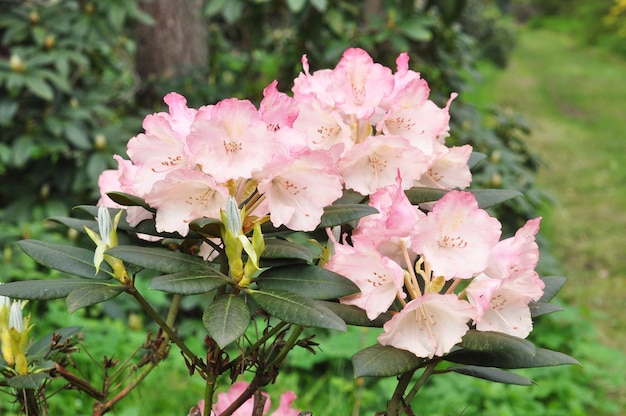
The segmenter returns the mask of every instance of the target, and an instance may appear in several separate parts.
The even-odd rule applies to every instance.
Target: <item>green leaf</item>
[[[164,292],[183,295],[200,294],[212,291],[227,284],[230,280],[227,276],[214,269],[208,268],[204,268],[200,270],[193,270],[160,276],[153,278],[150,285],[151,289],[159,290]]]
[[[437,201],[448,192],[445,190],[432,188],[420,187],[409,188],[405,193],[410,202],[414,205],[418,205],[422,203],[429,202]]]
[[[415,16],[403,21],[399,23],[398,30],[410,39],[415,41],[422,42],[428,41],[432,38],[432,34],[428,27],[430,21],[425,19],[422,15],[415,15]]]
[[[244,334],[250,321],[250,312],[247,305],[239,296],[233,295],[226,295],[218,298],[207,307],[204,312],[202,317],[202,321],[210,337],[214,339],[220,348],[224,348]]]
[[[247,291],[255,302],[270,315],[289,323],[303,326],[334,329],[346,332],[346,326],[345,322],[329,309],[311,299],[283,290],[272,290],[265,291],[248,289]]]
[[[348,223],[359,219],[366,216],[378,213],[378,210],[368,205],[362,204],[344,204],[340,205],[332,205],[324,208],[324,212],[321,218],[320,228],[331,227]]]
[[[393,347],[376,344],[358,352],[352,357],[352,361],[354,369],[355,377],[371,376],[380,377],[396,376],[415,369],[419,367],[424,361],[423,359],[406,350],[397,349]]]
[[[82,327],[74,326],[76,327],[68,327],[59,329],[52,332],[41,338],[28,349],[28,355],[30,359],[37,357],[45,357],[51,350],[53,338],[56,344],[62,344],[75,336],[82,330]]]
[[[189,228],[194,231],[202,235],[207,236],[217,237],[221,238],[221,234],[220,225],[222,224],[221,220],[214,218],[205,218],[207,217],[194,220],[189,223]]]
[[[520,351],[532,355],[535,351],[535,345],[529,341],[503,333],[498,332],[486,331],[469,330],[464,336],[459,346],[464,349],[478,352],[501,351]]]
[[[500,189],[469,189],[471,190],[464,190],[473,194],[478,202],[478,206],[483,209],[493,206],[508,200],[522,195],[520,192],[512,190]],[[413,204],[418,204],[428,202],[433,202],[438,200],[449,191],[433,188],[426,188],[416,187],[406,190],[405,192],[409,200]]]
[[[512,190],[502,189],[473,189],[469,190],[476,198],[478,202],[479,208],[485,209],[522,195],[520,192]]]
[[[47,300],[61,298],[65,297],[74,290],[94,284],[94,280],[75,278],[59,278],[61,279],[21,281],[11,282],[0,285],[0,295],[18,299],[41,300]]]
[[[176,273],[184,271],[203,269],[211,270],[209,264],[201,258],[190,255],[161,248],[126,245],[111,248],[105,253],[127,262],[150,270],[158,271],[164,273]]]
[[[461,364],[503,368],[509,369],[542,367],[573,364],[580,365],[578,361],[568,355],[558,352],[545,349],[537,348],[534,353],[519,350],[511,351],[473,351],[462,349],[450,353],[443,358],[448,361]]]
[[[541,278],[545,284],[544,292],[542,296],[539,301],[540,302],[546,303],[550,301],[555,297],[567,280],[564,276],[546,276]]]
[[[477,165],[479,162],[486,158],[486,154],[479,152],[472,152],[468,161],[468,166],[470,169]]]
[[[78,230],[82,232],[84,229],[86,227],[97,233],[99,232],[97,221],[93,220],[87,220],[68,217],[54,216],[46,219],[46,221],[50,221],[61,224],[74,229]]]
[[[560,306],[549,303],[537,302],[530,302],[529,305],[530,311],[533,318],[555,312],[564,310]]]
[[[31,373],[12,377],[7,380],[8,386],[18,389],[36,389],[43,381],[45,379],[50,377],[48,373],[44,372],[40,372],[36,373]]]
[[[355,306],[342,304],[335,302],[317,301],[332,311],[336,314],[349,325],[365,327],[382,327],[384,323],[391,319],[392,315],[387,312],[380,315],[374,320],[370,320],[364,310]]]
[[[297,13],[301,11],[306,3],[306,0],[287,0],[287,5],[289,9],[292,13]]]
[[[125,290],[126,286],[100,283],[93,283],[88,286],[82,287],[71,292],[66,299],[66,304],[70,313],[87,306],[103,302],[111,299],[117,296]]]
[[[70,143],[79,149],[86,150],[91,149],[92,145],[87,134],[85,128],[81,124],[75,123],[70,123],[65,126],[65,136]]]
[[[258,277],[257,282],[258,286],[263,289],[283,289],[295,293],[304,293],[308,298],[315,299],[334,299],[354,294],[359,292],[359,288],[353,282],[338,274],[320,267],[312,265],[299,264],[280,267],[276,267],[266,270]]]
[[[106,195],[113,201],[120,205],[127,206],[137,206],[142,207],[148,211],[155,212],[154,208],[150,207],[143,199],[133,195],[121,192],[108,192]]]
[[[51,101],[54,97],[54,91],[47,82],[37,76],[33,75],[25,78],[25,83],[26,87],[30,92],[39,97],[47,101]]]
[[[103,262],[97,274],[94,264],[94,251],[76,247],[34,240],[22,240],[18,242],[19,247],[28,255],[36,261],[44,266],[64,272],[87,278],[103,279],[110,279],[112,270],[108,264]]]
[[[491,367],[485,367],[473,366],[451,366],[445,370],[455,372],[457,373],[500,383],[516,385],[529,386],[535,384],[533,381],[527,378],[511,372],[497,368]]]
[[[313,262],[313,254],[309,249],[301,245],[286,240],[273,238],[265,240],[265,249],[261,255],[261,259],[293,259],[302,260],[306,262]]]

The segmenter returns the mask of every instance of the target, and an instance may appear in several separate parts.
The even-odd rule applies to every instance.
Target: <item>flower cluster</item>
[[[534,270],[538,262],[539,250],[534,238],[539,228],[539,218],[529,221],[510,238],[499,241],[501,232],[501,224],[478,207],[475,197],[470,192],[450,191],[426,214],[410,203],[402,189],[399,183],[382,188],[371,196],[370,204],[378,209],[379,213],[362,219],[351,237],[352,245],[334,242],[335,253],[325,267],[347,277],[360,287],[360,293],[339,299],[343,303],[363,308],[371,320],[388,311],[397,298],[402,307],[384,326],[384,333],[377,338],[380,343],[413,352],[418,357],[442,356],[451,350],[472,326],[481,331],[496,331],[523,338],[530,333],[532,326],[529,302],[538,300],[543,293],[544,283]]]
[[[471,151],[471,146],[446,147],[444,141],[449,129],[448,107],[438,108],[429,98],[428,84],[408,67],[408,54],[398,56],[396,72],[373,61],[365,51],[356,48],[347,50],[335,68],[310,72],[306,57],[303,58],[304,71],[294,80],[293,97],[278,91],[276,81],[267,86],[258,109],[249,101],[231,98],[198,109],[188,108],[184,97],[172,92],[165,97],[170,112],[148,115],[143,122],[144,132],[131,139],[127,147],[128,161],[117,155],[118,169],[103,172],[99,181],[102,197],[98,205],[120,207],[104,195],[115,190],[142,198],[156,210],[156,231],[187,235],[190,221],[202,217],[219,218],[229,195],[246,208],[249,217],[268,218],[275,227],[284,225],[293,230],[312,231],[319,223],[324,207],[333,203],[347,188],[367,196],[394,182],[398,171],[402,173],[402,187],[424,186],[444,188],[466,188],[472,179],[467,164]],[[132,226],[153,215],[139,206],[128,209],[128,220]]]
[[[348,190],[361,194],[379,213],[361,219],[350,238],[340,242],[329,233],[335,254],[323,266],[352,280],[360,288],[360,293],[339,299],[342,303],[359,306],[371,320],[389,311],[394,315],[384,326],[384,331],[378,342],[410,351],[419,357],[443,356],[473,327],[482,331],[498,331],[524,338],[533,328],[528,303],[541,297],[545,285],[534,270],[538,260],[538,248],[534,238],[539,228],[539,219],[529,221],[514,237],[500,241],[502,225],[480,208],[472,193],[463,191],[472,181],[468,163],[472,150],[470,145],[450,147],[444,143],[449,131],[449,107],[454,94],[443,109],[429,99],[430,89],[419,73],[409,69],[407,53],[396,58],[396,71],[374,62],[364,50],[354,48],[346,50],[335,68],[310,71],[306,56],[302,58],[303,71],[294,81],[293,96],[278,91],[276,81],[267,86],[258,109],[249,101],[232,98],[197,109],[187,107],[185,98],[173,92],[164,97],[170,112],[148,115],[143,122],[145,132],[130,139],[127,150],[129,161],[115,155],[119,169],[103,172],[99,184],[103,196],[99,205],[118,206],[104,195],[112,190],[135,195],[155,209],[155,214],[140,207],[129,207],[127,218],[131,226],[154,215],[157,232],[176,232],[186,237],[192,220],[203,217],[220,219],[230,203],[241,207],[243,228],[238,225],[231,240],[246,241],[247,225],[269,220],[274,225],[301,231],[316,230],[325,207],[336,201]],[[450,191],[433,205],[412,206],[404,191],[418,186]],[[258,268],[254,265],[249,273],[239,273],[245,287]],[[241,263],[241,246],[228,262]],[[246,249],[249,255],[261,249]]]

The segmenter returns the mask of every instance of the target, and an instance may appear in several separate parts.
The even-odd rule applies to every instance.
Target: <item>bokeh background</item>
[[[172,90],[187,96],[189,106],[197,107],[233,96],[259,102],[264,87],[276,78],[282,91],[288,91],[301,68],[300,57],[306,52],[312,70],[333,67],[347,47],[363,47],[379,62],[394,68],[397,54],[409,51],[412,69],[419,71],[431,86],[431,98],[442,105],[452,91],[460,94],[451,107],[451,144],[469,144],[487,156],[475,171],[472,187],[519,189],[524,195],[492,211],[503,221],[508,235],[530,218],[542,215],[540,273],[570,278],[557,300],[565,311],[539,318],[532,339],[538,345],[573,355],[583,366],[520,371],[538,383],[531,387],[506,386],[454,375],[436,376],[417,398],[419,414],[448,415],[621,415],[626,409],[626,319],[622,313],[626,303],[626,136],[623,120],[626,109],[626,0],[582,0],[570,3],[557,0],[358,0],[109,0],[0,0],[0,282],[60,276],[40,268],[20,251],[15,242],[26,237],[68,244],[87,244],[81,237],[44,219],[70,213],[72,206],[97,202],[97,179],[102,170],[115,167],[112,154],[124,155],[126,141],[140,132],[143,115],[166,109],[161,97]],[[270,393],[275,397],[288,388],[298,393],[297,407],[322,415],[365,415],[382,408],[396,380],[352,379],[350,356],[376,340],[377,332],[357,329],[341,336],[317,333],[320,348],[315,355],[303,350],[296,351]],[[68,314],[63,301],[30,302],[34,337],[72,325],[83,326],[84,340],[74,358],[75,368],[98,384],[103,357],[124,357],[142,344],[151,328],[130,301],[118,300]],[[176,352],[110,414],[117,415],[182,415],[202,397],[203,381],[189,378],[182,358]],[[47,388],[50,415],[89,414],[93,402],[51,381]],[[178,331],[196,348],[202,349],[201,297],[186,300]],[[17,414],[6,387],[0,386],[0,415]],[[168,299],[163,293],[150,293],[151,303],[165,309]]]

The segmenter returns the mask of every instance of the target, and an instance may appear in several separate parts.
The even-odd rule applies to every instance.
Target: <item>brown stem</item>
[[[103,393],[94,386],[84,379],[74,374],[69,371],[64,367],[57,363],[55,363],[55,368],[57,372],[60,376],[66,380],[73,386],[99,401],[101,401],[106,398]]]

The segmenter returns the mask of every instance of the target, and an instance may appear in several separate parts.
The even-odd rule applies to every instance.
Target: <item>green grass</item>
[[[510,69],[501,73],[486,71],[486,82],[471,98],[484,104],[495,102],[522,114],[530,120],[533,130],[528,140],[531,148],[545,161],[545,167],[538,173],[537,184],[556,197],[557,204],[551,209],[545,209],[543,232],[547,232],[554,252],[561,261],[564,272],[570,280],[561,295],[570,301],[588,310],[603,340],[614,346],[626,346],[625,320],[620,314],[626,303],[626,185],[626,131],[623,120],[626,101],[626,61],[599,49],[581,47],[566,36],[545,30],[523,30]]]

